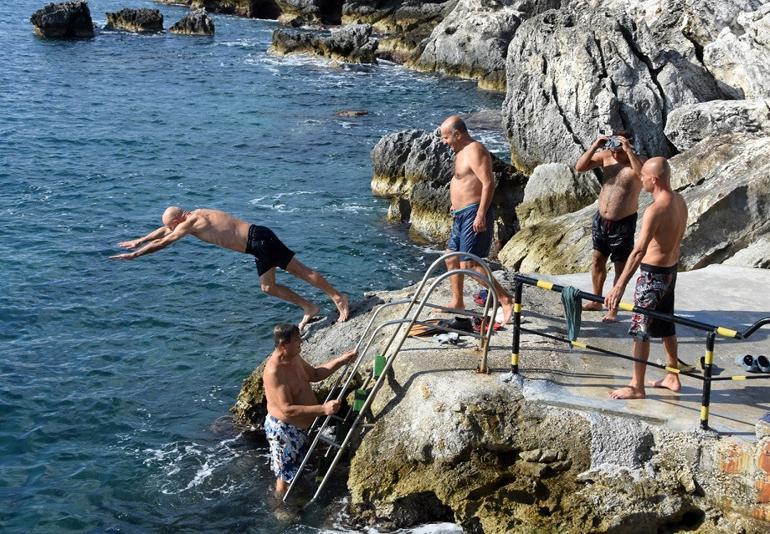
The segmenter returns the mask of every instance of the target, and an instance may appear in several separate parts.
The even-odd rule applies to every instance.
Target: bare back
[[[604,178],[599,198],[599,214],[603,219],[617,221],[636,213],[638,206],[638,201],[641,188],[641,181],[631,167],[628,162],[622,162],[615,159],[610,151],[606,151],[602,166]]]
[[[674,266],[679,260],[681,243],[687,224],[688,212],[686,204],[681,195],[675,192],[669,191],[655,200],[648,210],[651,218],[652,238],[641,262],[651,265],[666,267]],[[648,217],[647,211],[644,218]]]
[[[474,171],[472,165],[488,165],[491,170],[491,156],[484,146],[477,141],[473,141],[456,154],[455,161],[455,172],[450,184],[450,196],[452,209],[457,210],[481,201],[482,191],[482,182]]]
[[[245,252],[247,245],[250,224],[222,211],[209,209],[196,209],[190,214],[193,219],[191,234],[204,241],[239,252]]]
[[[301,415],[290,417],[281,410],[276,400],[278,395],[277,389],[281,386],[289,404],[295,404],[309,406],[318,404],[317,399],[310,385],[310,381],[304,361],[299,355],[287,362],[281,362],[276,356],[271,356],[266,363],[264,374],[265,396],[267,400],[267,410],[269,414],[278,419],[302,429],[308,428],[312,423],[315,417],[314,415]]]

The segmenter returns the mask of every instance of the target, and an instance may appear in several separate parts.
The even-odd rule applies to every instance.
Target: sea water
[[[414,73],[386,62],[376,66],[334,66],[318,59],[273,57],[267,51],[276,22],[215,15],[215,38],[99,31],[94,39],[62,41],[36,38],[28,18],[46,0],[16,0],[0,6],[0,216],[0,530],[14,532],[95,531],[193,531],[314,532],[320,529],[350,529],[342,515],[315,514],[290,527],[274,518],[268,497],[273,480],[265,450],[234,426],[227,415],[243,380],[270,351],[270,331],[277,321],[298,321],[299,309],[261,294],[252,258],[187,238],[160,252],[129,262],[108,260],[119,242],[156,229],[165,206],[218,208],[274,229],[302,261],[318,270],[355,301],[368,291],[398,288],[418,280],[435,253],[407,241],[403,228],[386,223],[387,202],[370,195],[371,149],[382,135],[408,128],[434,129],[446,115],[500,107],[502,97],[478,91],[473,83]],[[95,23],[102,28],[106,12],[128,7],[160,8],[167,28],[186,13],[186,9],[144,1],[90,0]],[[332,304],[318,291],[281,273],[278,279],[333,312]],[[368,110],[366,117],[340,117],[338,110]],[[502,150],[502,138],[484,137],[493,149]]]

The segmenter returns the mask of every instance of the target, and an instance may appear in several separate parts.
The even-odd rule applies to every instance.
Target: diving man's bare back
[[[275,272],[278,267],[324,291],[333,301],[339,312],[339,321],[345,321],[349,314],[348,298],[334,288],[318,273],[302,264],[295,256],[275,235],[270,229],[253,225],[222,211],[204,208],[188,211],[175,207],[168,207],[162,215],[163,226],[140,238],[117,244],[123,248],[132,249],[146,243],[143,247],[131,252],[111,256],[112,259],[130,260],[162,249],[188,235],[192,235],[203,241],[238,252],[254,254],[260,278],[261,289],[266,293],[301,307],[305,313],[299,324],[301,329],[320,311],[319,307],[300,296],[290,289],[276,283]]]

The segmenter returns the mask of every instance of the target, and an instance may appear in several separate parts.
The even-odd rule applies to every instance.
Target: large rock
[[[372,36],[372,25],[351,25],[329,31],[325,30],[288,30],[278,29],[273,32],[271,51],[280,54],[300,53],[317,55],[341,62],[370,63],[377,63],[375,53],[378,46],[378,40]]]
[[[172,33],[186,35],[203,35],[207,36],[214,35],[215,29],[213,21],[209,16],[205,9],[198,9],[190,12],[168,29]]]
[[[380,56],[399,62],[404,62],[418,55],[422,42],[451,10],[458,0],[430,0],[426,2],[414,0],[347,0],[342,7],[342,23],[347,24],[356,24],[365,23],[372,24],[377,31],[383,33],[379,50]]]
[[[104,28],[114,30],[121,30],[140,33],[163,32],[163,17],[159,10],[155,9],[146,9],[123,9],[117,12],[110,12],[106,13],[107,22]]]
[[[744,101],[714,101],[681,107],[673,111],[668,117],[665,132],[669,140],[680,150],[687,150],[706,137],[730,133],[747,133],[761,135],[770,135],[770,100],[759,99]]]
[[[445,243],[450,233],[452,221],[450,215],[449,184],[454,172],[454,156],[451,150],[443,144],[437,131],[409,130],[383,136],[372,150],[373,172],[371,187],[374,195],[391,199],[390,217],[411,222],[410,234],[418,239],[440,244]],[[521,201],[526,179],[503,161],[492,155],[496,188],[492,204],[495,211],[495,237],[501,243],[505,243],[519,229],[514,207]]]
[[[235,15],[245,17],[269,19],[277,19],[280,14],[280,10],[274,0],[155,0],[156,2],[175,5],[185,5],[195,9],[205,9],[211,13],[218,13]]]
[[[43,37],[54,38],[81,38],[94,36],[94,28],[87,2],[82,1],[53,4],[49,4],[35,12],[30,19],[37,34]]]
[[[298,18],[306,23],[319,24],[340,24],[342,17],[342,0],[275,0],[281,12],[280,20],[284,23],[292,20]]]
[[[510,6],[502,6],[495,0],[461,0],[455,8],[433,31],[425,43],[421,54],[414,63],[415,67],[422,70],[442,72],[451,75],[478,80],[481,88],[501,91],[505,91],[505,60],[508,45],[520,21],[517,8]]]
[[[734,98],[760,98],[770,96],[770,4],[765,4],[756,11],[740,14],[737,18],[738,29],[724,28],[714,42],[707,45],[704,50],[704,63],[717,80],[724,91]]]
[[[523,201],[515,208],[521,226],[523,227],[561,215],[576,211],[596,201],[601,187],[594,175],[590,173],[576,173],[572,167],[558,163],[551,163],[538,166],[528,180],[524,192]]]

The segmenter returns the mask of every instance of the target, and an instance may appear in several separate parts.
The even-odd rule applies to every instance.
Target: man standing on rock
[[[493,236],[493,213],[491,206],[495,185],[493,176],[491,155],[482,144],[471,137],[464,122],[458,116],[449,116],[440,127],[442,142],[450,147],[455,153],[455,171],[450,184],[451,213],[453,218],[453,224],[447,248],[451,251],[466,252],[482,258],[488,256]],[[459,309],[465,309],[463,296],[464,278],[461,274],[450,277],[452,300],[449,307]],[[512,314],[513,297],[494,279],[494,289],[504,312],[503,323],[507,323]],[[446,260],[447,268],[451,270],[460,268],[473,269],[486,276],[483,266],[456,256]]]
[[[285,246],[269,228],[250,224],[221,211],[209,209],[199,209],[192,211],[185,211],[178,207],[168,207],[162,215],[163,226],[143,237],[119,243],[120,247],[132,249],[146,242],[145,246],[133,252],[111,256],[112,259],[130,260],[159,250],[190,234],[206,242],[228,249],[253,255],[263,292],[302,307],[304,315],[298,326],[301,330],[320,310],[317,305],[303,298],[287,287],[277,284],[275,276],[278,267],[322,290],[331,298],[339,312],[339,321],[346,321],[349,313],[348,298],[328,283],[324,277],[300,262],[292,251]]]
[[[654,201],[644,212],[640,234],[623,271],[618,277],[614,286],[605,298],[605,304],[609,310],[616,310],[629,280],[640,265],[641,271],[636,283],[634,305],[667,314],[674,314],[674,294],[681,243],[687,225],[688,209],[681,195],[671,190],[670,181],[670,167],[666,158],[656,157],[647,161],[641,171],[642,187],[652,194]],[[638,313],[633,315],[629,334],[634,336],[633,351],[634,358],[642,361],[634,361],[632,378],[629,385],[611,392],[610,397],[617,399],[636,399],[645,397],[645,374],[650,346],[649,336],[662,338],[668,367],[678,368],[677,341],[674,323],[654,319]],[[662,387],[677,392],[681,387],[677,373],[668,373],[663,379],[650,383],[651,387]]]
[[[264,427],[270,447],[271,467],[277,478],[275,494],[279,497],[285,494],[297,473],[305,452],[307,437],[304,431],[311,425],[315,417],[333,415],[340,409],[340,401],[334,400],[319,404],[309,383],[323,381],[342,366],[354,360],[358,354],[356,350],[350,351],[320,366],[313,367],[300,356],[302,342],[299,329],[296,325],[280,324],[273,329],[274,350],[266,362],[263,374],[263,381],[268,413],[266,417]]]
[[[601,295],[607,275],[606,265],[608,258],[613,262],[615,282],[622,271],[633,247],[636,225],[639,194],[641,189],[641,183],[639,175],[642,165],[628,139],[629,132],[621,132],[610,137],[600,136],[580,158],[574,167],[578,173],[600,168],[603,175],[603,182],[599,197],[599,206],[593,220],[592,232],[593,244],[593,253],[591,275],[594,294]],[[617,310],[609,310],[602,320],[604,322],[617,322]],[[597,311],[602,309],[601,304],[592,302],[584,305],[582,309]]]

